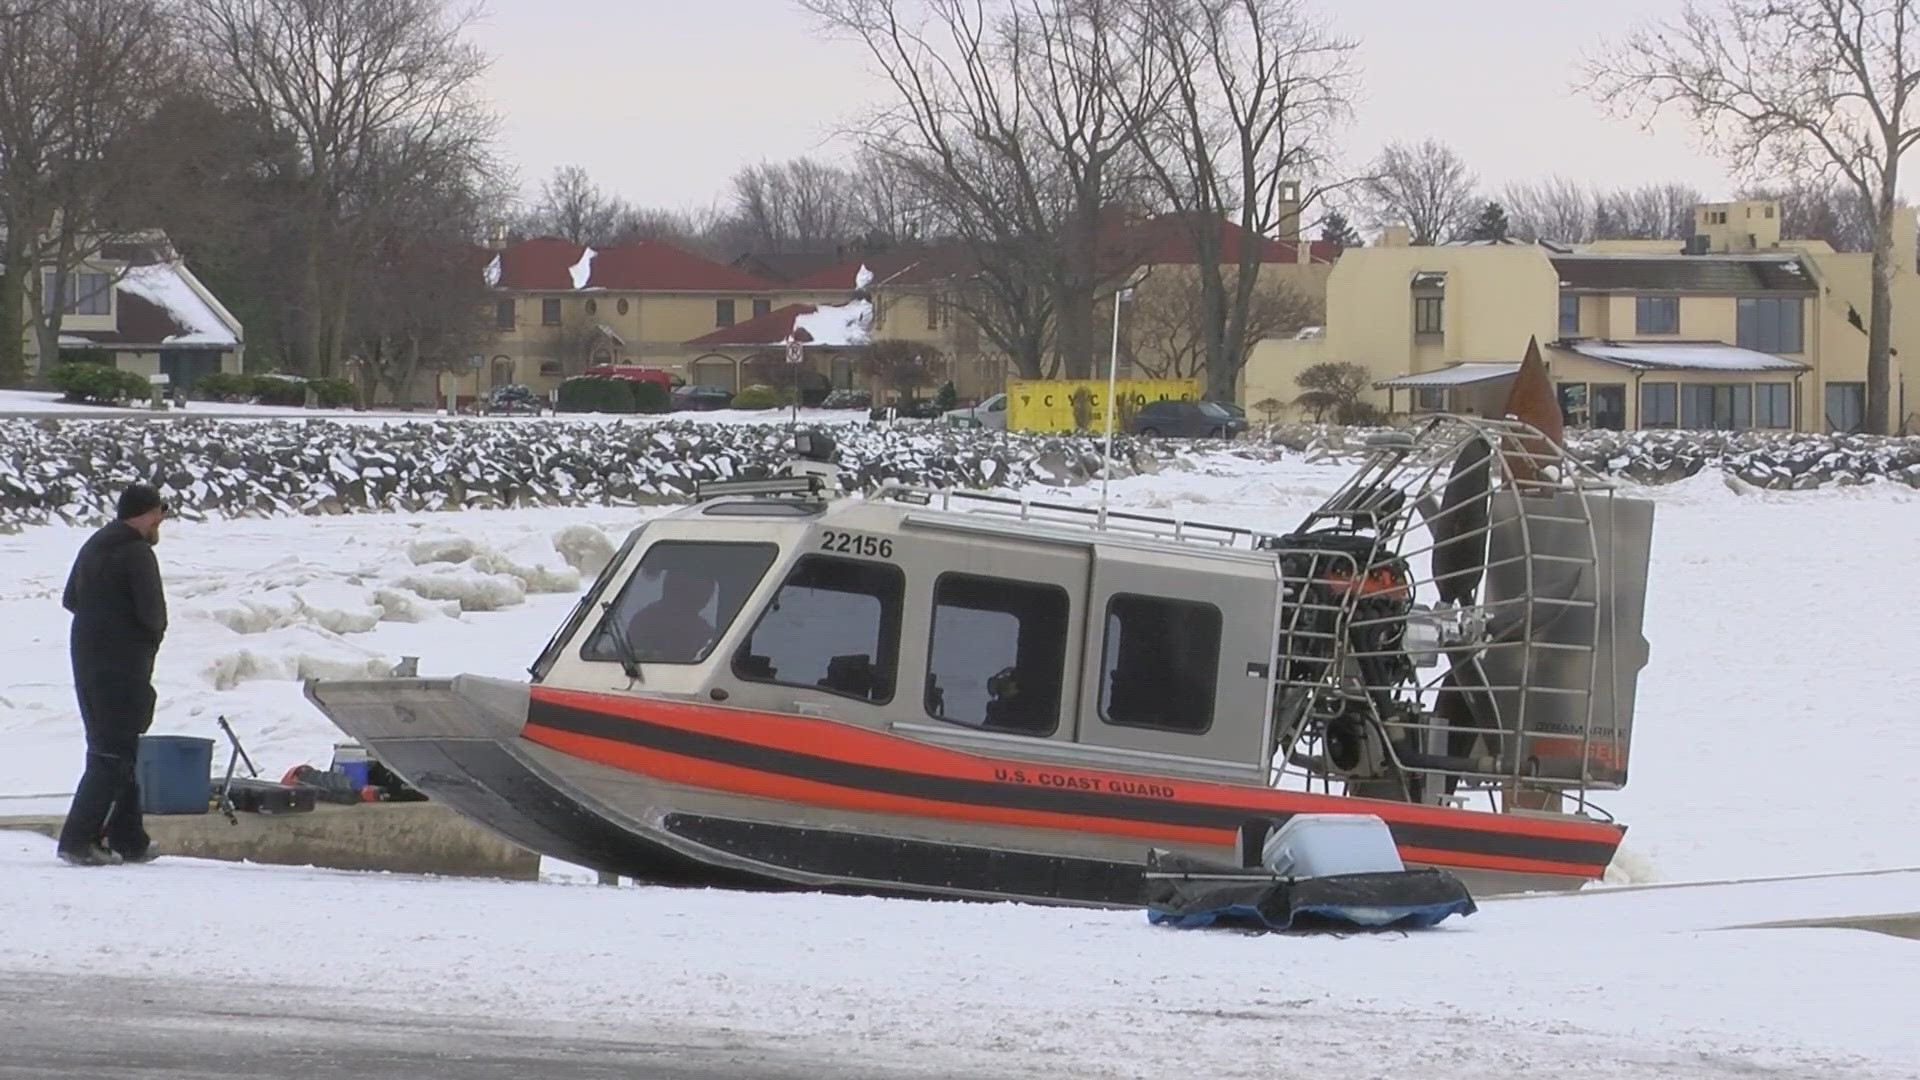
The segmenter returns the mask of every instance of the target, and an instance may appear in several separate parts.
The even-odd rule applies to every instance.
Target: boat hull
[[[570,863],[660,883],[1125,906],[1142,903],[1144,855],[1150,846],[1216,860],[1233,859],[1238,828],[1249,821],[1280,821],[1294,813],[1367,812],[1386,820],[1407,863],[1447,868],[1480,894],[1575,887],[1602,874],[1624,830],[1603,823],[1436,808],[985,756],[835,721],[621,695],[580,693],[465,676],[455,679],[311,683],[307,695],[340,726],[421,791],[518,844]]]

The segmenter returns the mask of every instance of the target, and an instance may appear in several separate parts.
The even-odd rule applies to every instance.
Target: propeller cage
[[[1447,416],[1379,441],[1355,475],[1292,533],[1259,542],[1277,557],[1282,586],[1275,693],[1276,764],[1314,784],[1342,781],[1350,793],[1437,802],[1464,789],[1530,790],[1557,805],[1561,794],[1620,788],[1625,783],[1636,680],[1647,654],[1641,626],[1653,509],[1582,468],[1540,431],[1520,421]]]

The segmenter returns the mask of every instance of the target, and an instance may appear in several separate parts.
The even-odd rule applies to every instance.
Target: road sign
[[[803,362],[803,343],[790,337],[786,343],[785,359],[788,364],[799,364]]]

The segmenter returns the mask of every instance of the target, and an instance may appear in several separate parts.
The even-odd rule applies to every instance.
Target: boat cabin
[[[968,496],[969,511],[890,500],[734,496],[715,497],[648,523],[633,534],[532,669],[535,680],[572,689],[640,693],[753,710],[821,716],[964,748],[1019,743],[1025,754],[1122,768],[1148,754],[1160,771],[1263,783],[1272,736],[1270,688],[1280,584],[1274,557],[1251,549],[1249,534],[1129,515],[1109,515],[1094,529],[1096,511]]]

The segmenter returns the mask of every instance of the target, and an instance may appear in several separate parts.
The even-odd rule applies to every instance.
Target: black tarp
[[[1285,879],[1265,871],[1206,861],[1156,849],[1149,853],[1145,872],[1148,915],[1153,924],[1187,929],[1219,925],[1278,930],[1321,928],[1370,929],[1406,929],[1430,927],[1450,916],[1472,914],[1477,908],[1464,885],[1453,874],[1434,868]]]

